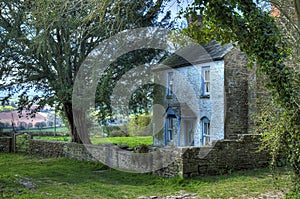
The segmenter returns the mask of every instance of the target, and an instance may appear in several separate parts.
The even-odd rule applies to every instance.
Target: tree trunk
[[[294,4],[296,13],[297,20],[296,18],[297,22],[298,28],[300,28],[300,1],[298,0],[294,0]]]
[[[63,109],[67,118],[69,125],[71,133],[71,138],[72,136],[71,142],[73,142],[83,144],[91,144],[91,142],[88,135],[88,131],[86,123],[86,119],[85,112],[83,111],[77,110],[73,110],[72,103],[64,103],[63,105]]]

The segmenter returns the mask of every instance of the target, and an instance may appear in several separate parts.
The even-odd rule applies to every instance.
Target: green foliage
[[[240,49],[246,53],[250,58],[250,60],[255,60],[259,71],[265,74],[269,80],[269,88],[278,94],[282,106],[290,108],[296,106],[290,99],[297,99],[297,95],[296,90],[292,89],[295,75],[284,62],[284,60],[287,56],[288,49],[283,39],[279,28],[276,26],[275,19],[251,0],[241,1],[230,1],[229,3],[223,0],[210,1],[204,0],[196,0],[193,9],[197,10],[197,11],[204,16],[205,16],[200,30],[196,32],[192,31],[191,35],[201,35],[202,33],[209,36],[209,38],[203,40],[199,40],[199,44],[212,39],[216,39],[224,43],[233,42],[238,42]]]
[[[3,112],[16,110],[17,109],[12,106],[0,106],[0,112]]]
[[[134,137],[110,137],[106,138],[94,136],[95,137],[91,137],[92,144],[100,144],[111,143],[115,144],[119,146],[123,146],[125,145],[129,147],[130,148],[135,148],[133,147],[144,145],[149,146],[153,145],[153,138],[152,136]],[[34,139],[44,140],[57,141],[70,141],[70,137],[68,136],[34,136]]]
[[[149,113],[152,105],[153,95],[153,84],[147,84],[140,87],[135,90],[131,90],[133,89],[132,81],[138,77],[130,73],[130,70],[140,66],[141,65],[152,62],[154,63],[159,61],[166,53],[161,50],[151,49],[140,49],[128,53],[120,57],[113,63],[110,66],[103,78],[101,78],[100,82],[97,88],[97,94],[96,103],[99,108],[97,116],[100,121],[105,121],[107,118],[112,116],[112,107],[110,98],[113,93],[115,87],[120,79],[126,74],[126,75],[130,74],[130,78],[126,80],[122,79],[122,86],[126,87],[126,89],[130,90],[129,113],[127,110],[125,114],[136,114]],[[146,69],[137,76],[146,78],[145,77],[150,75]],[[122,103],[124,100],[123,96],[118,96],[118,103]]]
[[[101,128],[104,134],[109,137],[113,137],[128,136],[128,133],[124,131],[119,127],[121,126],[101,126]]]
[[[94,144],[113,143],[119,146],[127,146],[130,148],[135,148],[133,147],[144,145],[149,146],[153,145],[153,137],[149,136],[138,137],[136,136],[134,137],[118,137],[100,138],[96,138],[98,137],[91,138],[93,144]]]
[[[127,128],[129,135],[134,136],[152,135],[152,127],[151,123],[152,115],[148,114],[139,114],[137,115],[132,115],[127,125]]]
[[[56,141],[64,141],[68,142],[71,141],[69,136],[65,135],[51,136],[47,136],[42,135],[38,136],[33,136],[33,139],[41,140]]]
[[[282,159],[287,159],[288,155],[287,149],[286,151],[283,137],[291,128],[291,122],[288,114],[286,110],[280,107],[276,101],[269,96],[264,96],[256,101],[259,112],[254,115],[254,120],[256,125],[254,129],[257,134],[262,134],[262,141],[263,145],[261,146],[263,150],[264,149],[269,150],[272,156],[272,160],[271,165],[275,167],[279,165],[279,166],[285,161]]]
[[[274,160],[276,154],[282,153],[286,156],[288,161],[293,168],[296,177],[294,183],[296,187],[300,185],[300,145],[300,101],[299,92],[300,88],[299,79],[300,75],[298,69],[294,67],[298,62],[295,63],[289,58],[294,50],[289,41],[281,31],[282,27],[279,27],[275,19],[265,10],[251,0],[230,0],[232,1],[218,0],[211,1],[205,0],[196,0],[187,13],[194,15],[201,13],[204,17],[200,28],[197,24],[185,30],[186,34],[195,37],[201,43],[206,42],[212,39],[216,39],[225,43],[232,42],[237,43],[241,50],[245,52],[249,57],[250,65],[256,65],[259,73],[263,74],[267,78],[266,85],[270,91],[276,103],[272,102],[274,112],[266,112],[265,116],[261,118],[261,132],[264,132],[264,143],[266,147],[270,147]],[[298,48],[293,52],[298,52]],[[291,31],[287,29],[285,31]]]
[[[26,133],[16,136],[16,151],[19,152],[27,152],[29,145],[29,141],[28,141],[30,137],[27,133]]]
[[[35,134],[39,133],[42,134],[46,132],[46,133],[51,132],[49,133],[54,133],[54,128],[52,127],[50,128],[45,128],[41,129],[37,128],[30,128],[30,130],[22,130],[18,132],[25,132],[29,134],[31,134],[29,133]],[[68,134],[69,132],[69,130],[65,127],[57,127],[56,129],[56,133],[61,134],[63,133]]]
[[[19,109],[27,108],[34,104],[38,104],[40,108],[47,104],[61,107],[67,119],[74,142],[82,143],[77,131],[81,131],[82,136],[86,134],[83,127],[75,128],[73,115],[72,96],[74,81],[81,65],[90,52],[104,40],[121,31],[134,28],[161,25],[157,20],[163,5],[163,0],[155,1],[151,0],[141,1],[137,0],[129,1],[118,0],[114,1],[103,1],[93,0],[89,1],[69,0],[65,1],[59,0],[38,0],[34,1],[8,0],[0,3],[0,19],[0,37],[1,45],[0,49],[1,57],[0,78],[0,90],[6,90],[8,95],[1,100],[7,101],[16,93],[21,93],[19,97]],[[109,114],[109,104],[108,100],[112,90],[111,86],[105,87],[112,84],[125,72],[134,66],[132,65],[133,57],[125,55],[107,71],[107,78],[100,80],[98,105],[104,109],[104,115]],[[155,52],[149,54],[142,60],[137,59],[136,64],[144,63],[155,56]],[[30,97],[27,91],[32,88],[41,93]],[[80,121],[84,119],[76,115]],[[164,22],[169,21],[167,16]],[[11,81],[5,81],[8,77]],[[147,55],[145,51],[143,55]]]
[[[299,199],[300,197],[300,186],[297,186],[295,187],[286,194],[285,199]]]

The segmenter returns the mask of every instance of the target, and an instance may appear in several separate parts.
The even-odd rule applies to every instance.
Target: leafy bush
[[[288,165],[293,168],[293,190],[297,191],[291,191],[288,198],[299,198],[300,190],[299,185],[300,187],[300,133],[295,125],[295,120],[298,120],[298,115],[293,114],[293,111],[282,108],[277,102],[274,98],[270,98],[264,97],[266,99],[259,99],[260,106],[258,107],[260,111],[255,117],[256,126],[255,128],[256,132],[262,134],[262,149],[269,150],[272,158],[271,163],[273,169],[276,169],[276,166],[283,166]],[[295,193],[299,194],[294,197]]]
[[[0,106],[0,112],[3,112],[16,110],[17,109],[11,106]]]
[[[300,197],[300,186],[299,185],[297,186],[286,194],[285,198],[288,199],[299,199]]]
[[[131,136],[141,136],[152,135],[152,128],[151,121],[152,115],[146,114],[141,114],[139,115],[131,116],[127,126],[128,134]]]
[[[103,133],[106,135],[108,136],[106,137],[117,137],[128,136],[128,133],[124,131],[118,126],[102,126]]]

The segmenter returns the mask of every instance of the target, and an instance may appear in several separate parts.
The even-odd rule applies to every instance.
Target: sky
[[[170,10],[171,10],[171,18],[174,19],[178,16],[178,14],[181,10],[185,8],[195,0],[172,0],[165,6],[164,11],[165,12],[166,12]],[[183,19],[182,19],[177,22],[181,23],[186,24],[186,21]],[[163,17],[163,14],[162,15]]]

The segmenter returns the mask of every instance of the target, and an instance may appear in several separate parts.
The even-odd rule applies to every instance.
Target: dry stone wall
[[[267,151],[259,151],[259,136],[244,135],[237,140],[221,140],[216,142],[213,146],[203,147],[193,147],[186,149],[181,158],[182,160],[183,169],[182,171],[183,177],[201,176],[208,175],[217,175],[227,173],[231,171],[238,170],[243,170],[256,168],[265,167],[269,164],[270,157]]]
[[[173,147],[159,148],[152,149],[151,153],[146,153],[142,155],[134,152],[121,149],[114,145],[101,145],[103,146],[91,145],[87,146],[74,143],[34,140],[29,140],[29,152],[32,154],[39,154],[45,156],[50,156],[71,158],[80,160],[97,161],[101,161],[111,167],[126,171],[151,172],[156,175],[166,177],[180,176],[187,177],[224,174],[231,171],[249,169],[268,166],[270,158],[269,154],[265,151],[259,151],[259,135],[243,135],[236,140],[220,140],[215,142],[213,146],[193,147],[183,147],[177,148]]]
[[[175,162],[171,164],[166,167],[154,172],[157,175],[166,177],[174,176],[189,177],[198,176],[215,175],[224,174],[232,171],[239,170],[245,170],[249,169],[265,167],[269,165],[270,157],[269,153],[266,151],[260,150],[260,135],[246,135],[238,135],[238,139],[234,140],[220,140],[215,142],[212,146],[192,147],[184,147],[178,148],[179,152]]]
[[[12,150],[12,137],[0,137],[0,152],[11,152]]]
[[[88,151],[84,145],[74,143],[66,142],[55,141],[35,140],[31,139],[30,141],[29,139],[29,148],[28,152],[31,154],[38,154],[44,157],[64,157],[72,159],[83,160],[85,160],[90,161],[95,160],[92,156]]]
[[[174,162],[179,155],[178,151],[174,148],[164,149],[166,148],[153,148],[151,153],[139,153],[122,149],[117,146],[112,144],[100,145],[85,145],[73,143],[65,142],[53,141],[33,140],[29,140],[29,154],[39,154],[45,157],[51,156],[58,157],[63,157],[80,160],[95,161],[99,161],[113,168],[126,171],[131,171],[145,173],[151,172],[153,170],[157,170],[161,168],[167,168],[170,163]],[[172,169],[172,174],[174,177],[174,173],[178,173],[178,171],[173,171]]]

